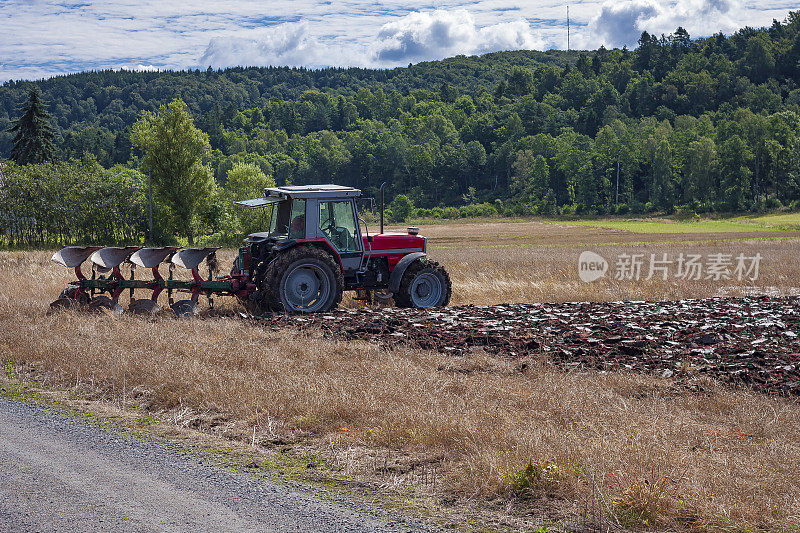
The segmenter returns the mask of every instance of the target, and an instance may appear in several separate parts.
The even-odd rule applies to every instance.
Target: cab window
[[[360,248],[356,239],[357,233],[356,223],[353,208],[351,201],[324,201],[320,202],[319,223],[319,228],[338,251],[341,252],[360,251]]]
[[[293,199],[292,205],[288,235],[290,239],[304,239],[306,235],[305,228],[305,217],[306,199]]]

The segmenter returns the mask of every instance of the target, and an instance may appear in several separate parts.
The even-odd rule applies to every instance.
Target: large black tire
[[[452,292],[452,285],[448,274],[444,268],[436,262],[424,257],[412,262],[403,274],[398,292],[393,297],[397,307],[412,308],[442,307],[448,305]]]
[[[331,254],[313,245],[299,245],[280,254],[266,266],[256,301],[262,312],[285,312],[290,314],[324,312],[338,306],[341,301],[344,285],[344,278],[340,267]],[[308,294],[310,299],[306,304],[304,298],[306,288],[309,284]]]

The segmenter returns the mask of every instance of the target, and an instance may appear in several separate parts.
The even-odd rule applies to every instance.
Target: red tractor
[[[55,304],[69,306],[94,304],[123,312],[116,300],[124,290],[131,290],[131,310],[138,312],[155,312],[159,294],[166,289],[171,307],[179,315],[195,314],[198,297],[205,294],[213,306],[212,295],[235,295],[254,313],[280,312],[297,313],[325,312],[339,305],[344,290],[357,291],[357,299],[392,298],[398,306],[424,308],[448,305],[452,289],[450,279],[443,267],[427,258],[426,239],[413,227],[406,233],[383,233],[383,204],[381,200],[381,233],[371,235],[360,217],[356,200],[362,195],[359,189],[334,185],[311,185],[267,188],[263,197],[237,202],[245,207],[267,209],[268,230],[247,236],[229,275],[215,280],[212,272],[217,248],[162,248],[75,246],[62,249],[53,256],[54,261],[75,270],[78,277]],[[153,270],[153,280],[134,279],[135,265]],[[191,270],[191,281],[173,278],[174,265]],[[132,294],[135,289],[152,289],[150,300],[135,300]],[[88,257],[92,263],[92,277],[86,278],[79,267]],[[189,292],[192,299],[173,302],[172,292]],[[161,262],[170,263],[169,275],[166,280],[158,273]],[[200,275],[199,267],[204,259],[210,266],[207,280]],[[122,263],[130,264],[130,277],[122,276]]]
[[[362,193],[358,189],[333,185],[281,187],[265,189],[265,197],[236,203],[253,208],[265,208],[271,211],[269,230],[249,235],[245,240],[230,276],[244,276],[256,289],[247,296],[254,307],[265,311],[320,312],[338,306],[344,290],[357,290],[360,298],[368,298],[377,291],[387,298],[390,292],[397,305],[403,307],[434,307],[447,305],[451,295],[451,282],[444,268],[427,258],[426,238],[418,235],[416,228],[409,228],[408,233],[384,233],[381,219],[381,233],[370,236],[366,225],[360,217],[356,200]]]

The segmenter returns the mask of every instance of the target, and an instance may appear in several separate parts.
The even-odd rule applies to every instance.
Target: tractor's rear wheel
[[[452,285],[449,276],[444,268],[436,262],[426,258],[421,258],[410,264],[402,277],[398,293],[394,294],[395,303],[400,307],[426,308],[431,307],[442,307],[448,305],[452,291]]]
[[[343,275],[339,266],[331,255],[323,250],[314,246],[297,246],[278,256],[267,266],[261,288],[260,307],[265,311],[296,313],[307,313],[324,312],[336,307],[341,301],[344,284]]]

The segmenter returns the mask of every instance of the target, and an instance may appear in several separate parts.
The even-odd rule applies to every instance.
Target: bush
[[[140,242],[147,229],[146,178],[137,171],[120,166],[104,169],[92,159],[84,161],[52,162],[20,166],[10,162],[3,165],[0,183],[0,226],[5,232],[5,242],[12,247],[62,245],[74,243],[133,244]],[[163,222],[169,218],[169,213],[158,200],[153,202],[155,228],[164,227]]]
[[[675,212],[676,218],[685,220],[688,219],[694,219],[698,216],[692,206],[686,205],[676,207]]]
[[[449,219],[453,219],[460,218],[461,214],[458,208],[452,207],[445,207],[443,210],[443,218]]]
[[[498,213],[494,206],[488,203],[483,203],[479,204],[470,204],[459,208],[460,216],[463,217],[488,217],[497,216]]]
[[[538,214],[539,211],[538,206],[530,203],[517,203],[506,206],[505,213],[508,216],[526,216],[531,215]]]
[[[624,215],[629,213],[630,209],[627,203],[621,203],[616,206],[615,210],[615,214],[620,215]]]
[[[435,207],[430,210],[430,214],[432,218],[439,219],[445,218],[443,209],[440,207]]]
[[[569,216],[575,215],[576,211],[576,207],[575,203],[570,205],[566,205],[562,206],[559,210],[559,214]]]
[[[391,220],[398,222],[403,222],[411,216],[414,210],[414,206],[409,197],[403,194],[398,194],[389,205],[389,208],[392,214]]]
[[[772,211],[781,209],[783,206],[779,199],[773,196],[769,196],[764,203],[764,207],[768,210]]]

